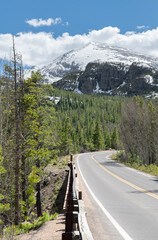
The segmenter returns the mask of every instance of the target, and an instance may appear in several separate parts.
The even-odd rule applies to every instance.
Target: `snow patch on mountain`
[[[154,91],[148,95],[146,95],[146,98],[150,98],[154,99],[158,98],[158,93]]]
[[[147,75],[144,77],[147,83],[152,84],[153,84],[153,77],[151,75]]]
[[[102,91],[99,86],[99,83],[97,81],[96,88],[94,91],[93,89],[93,93],[101,93],[99,94],[104,93],[106,92],[104,91]]]

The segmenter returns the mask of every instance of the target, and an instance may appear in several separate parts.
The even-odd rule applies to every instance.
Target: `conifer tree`
[[[118,132],[116,126],[115,126],[111,135],[111,148],[116,149],[118,149],[119,141],[119,137]]]
[[[32,187],[33,181],[36,186],[36,199],[37,215],[40,216],[42,215],[41,199],[40,186],[40,179],[42,172],[43,168],[49,163],[51,157],[54,157],[56,154],[54,150],[55,146],[56,146],[55,142],[54,133],[55,132],[54,127],[55,116],[53,104],[49,100],[49,104],[45,97],[45,91],[44,93],[46,87],[43,86],[41,87],[42,78],[39,72],[32,74],[31,78],[25,82],[25,89],[24,102],[25,116],[24,120],[25,134],[25,138],[26,142],[25,147],[25,155],[26,161],[30,161],[29,162],[30,169],[27,170],[30,175],[30,183]],[[29,191],[30,196],[29,199],[28,204],[30,204],[32,198],[34,204],[34,200],[32,196],[31,187]],[[37,174],[37,177],[33,176]]]
[[[107,127],[105,127],[104,135],[105,143],[105,148],[107,149],[111,147],[111,139],[110,134]]]
[[[4,194],[1,188],[0,197],[0,238],[1,236],[1,230],[2,232],[4,222],[3,222],[5,219],[5,212],[9,211],[10,207],[10,205],[7,200],[6,196],[4,195],[5,193],[4,191]],[[5,179],[4,175],[6,174],[6,170],[3,166],[3,162],[4,160],[2,156],[2,151],[0,146],[0,185],[3,186],[4,180]]]
[[[70,122],[69,117],[66,117],[66,118],[61,129],[60,136],[60,148],[61,154],[66,154],[66,155],[71,153],[72,149],[72,145],[71,132],[72,132]]]
[[[97,121],[94,132],[93,138],[93,142],[95,150],[100,150],[104,148],[104,144],[103,135],[101,124],[99,121]]]

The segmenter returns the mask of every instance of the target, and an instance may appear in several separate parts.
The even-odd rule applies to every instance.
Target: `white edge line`
[[[100,207],[104,213],[114,226],[124,239],[125,240],[133,240],[126,232],[117,222],[104,207],[94,194],[91,189],[88,185],[88,184],[83,176],[83,175],[80,168],[78,161],[78,157],[80,156],[77,156],[77,163],[79,170],[79,171],[84,182],[89,191],[93,198],[97,203]]]

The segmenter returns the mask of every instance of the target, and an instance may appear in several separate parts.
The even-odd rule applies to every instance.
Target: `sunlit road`
[[[88,194],[92,197],[96,205],[94,206],[98,212],[93,216],[94,220],[100,216],[101,221],[103,221],[103,215],[109,220],[116,230],[117,234],[116,234],[110,238],[111,240],[115,239],[138,240],[158,240],[158,179],[149,175],[141,173],[135,170],[126,167],[108,158],[111,152],[107,151],[108,152],[103,152],[83,154],[79,155],[77,160],[77,164],[87,189]],[[101,239],[107,239],[103,235]],[[108,227],[104,225],[106,229]]]

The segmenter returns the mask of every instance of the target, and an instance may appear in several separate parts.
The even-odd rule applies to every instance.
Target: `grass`
[[[22,234],[29,232],[30,230],[34,230],[37,229],[42,226],[45,222],[56,219],[58,215],[57,213],[53,214],[54,215],[50,215],[47,213],[43,213],[43,216],[38,218],[39,219],[34,220],[34,222],[33,223],[27,222],[21,223],[17,226],[13,225],[12,226],[5,229],[4,232],[4,236],[10,236]]]
[[[59,158],[54,160],[54,158],[51,162],[51,164],[58,166],[59,169],[65,168],[68,164],[70,160],[70,155],[65,156],[59,157]]]
[[[158,166],[155,164],[146,165],[145,163],[145,165],[140,162],[139,159],[133,159],[129,158],[129,159],[125,161],[125,157],[123,152],[122,152],[115,154],[111,155],[111,159],[113,159],[121,163],[122,163],[127,166],[138,170],[152,175],[154,176],[158,176]]]

